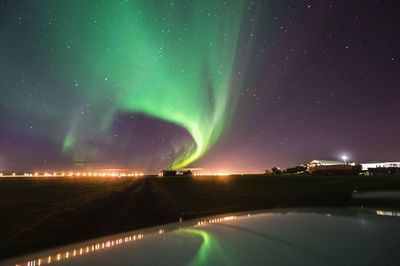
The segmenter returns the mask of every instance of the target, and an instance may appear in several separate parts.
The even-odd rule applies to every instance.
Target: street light
[[[346,155],[344,155],[341,157],[345,164],[347,164],[348,156]]]

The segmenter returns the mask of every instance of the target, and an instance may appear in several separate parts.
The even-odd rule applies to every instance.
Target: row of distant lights
[[[34,177],[43,176],[47,177],[64,176],[70,176],[68,177],[77,176],[102,177],[137,177],[146,175],[143,173],[130,173],[108,172],[44,172],[42,173],[36,172],[32,173],[24,173],[23,176],[30,177]],[[227,173],[200,173],[202,174],[196,173],[198,174],[194,174],[194,176],[229,176],[233,174]],[[0,173],[0,177],[5,176],[19,176],[19,174],[14,173],[7,175]]]
[[[228,216],[224,217],[216,218],[205,220],[199,221],[198,220],[197,225],[201,226],[200,225],[212,224],[221,222],[226,221],[232,220],[236,219],[236,216]],[[250,216],[250,214],[247,215]]]
[[[391,211],[381,210],[377,210],[376,213],[377,215],[382,216],[389,216],[400,217],[400,211]]]
[[[229,176],[232,174],[228,173],[198,173],[194,174],[194,176]]]
[[[49,264],[63,260],[67,260],[75,257],[84,255],[90,253],[97,252],[117,246],[134,241],[143,239],[145,235],[141,234],[137,234],[139,235],[134,235],[121,238],[115,240],[109,241],[93,244],[90,246],[83,247],[69,251],[68,251],[51,256],[41,258],[29,261],[23,264],[17,264],[14,266],[20,266],[24,265],[31,266],[37,266]],[[159,234],[164,233],[163,228],[158,231]]]
[[[211,219],[198,221],[197,224],[198,226],[202,225],[211,224],[217,223],[225,221],[233,220],[237,218],[236,216],[227,216],[225,217],[215,218]],[[400,211],[394,211],[380,210],[376,210],[376,214],[380,216],[385,216],[400,217]],[[331,214],[327,213],[326,216],[332,216]],[[252,216],[250,215],[252,214],[247,214],[248,217]]]
[[[144,176],[144,174],[142,173],[128,173],[108,172],[63,172],[59,173],[55,172],[46,172],[42,173],[36,172],[34,173],[24,173],[23,176],[30,177],[35,177],[42,176],[49,177],[62,176],[66,176],[73,177],[71,176],[98,177],[135,177]],[[8,176],[14,176],[18,175],[15,172]],[[6,176],[2,174],[4,173],[0,173],[0,176]]]

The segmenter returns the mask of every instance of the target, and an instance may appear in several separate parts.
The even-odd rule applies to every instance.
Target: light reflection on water
[[[36,266],[52,264],[60,261],[64,261],[75,257],[85,255],[91,253],[97,252],[117,246],[119,246],[131,242],[143,239],[145,234],[133,234],[135,235],[126,236],[122,238],[112,239],[113,240],[104,241],[80,247],[70,250],[68,250],[55,254],[44,257],[38,258],[19,264],[14,264],[17,266],[27,265],[28,266]]]
[[[38,257],[31,259],[27,261],[15,264],[15,266],[36,266],[53,264],[89,254],[103,251],[109,249],[144,239],[145,235],[144,233],[138,233],[119,237],[115,237],[108,240],[103,240],[98,242],[80,246],[66,250],[61,251],[51,255]],[[225,216],[203,220],[197,220],[190,224],[187,224],[185,228],[175,228],[169,231],[174,231],[178,233],[189,233],[203,237],[204,242],[199,251],[200,257],[194,260],[192,265],[200,265],[195,261],[202,261],[208,252],[211,240],[213,238],[212,245],[214,249],[218,249],[217,241],[205,231],[194,228],[209,224],[236,219],[236,216]],[[163,234],[167,232],[165,228],[161,228],[147,232],[146,235]]]
[[[207,231],[196,228],[184,228],[176,231],[176,233],[181,234],[186,234],[197,237],[201,237],[202,243],[194,258],[190,262],[188,265],[195,266],[205,265],[209,264],[212,258],[218,258],[219,264],[228,265],[232,265],[229,260],[228,256],[226,256],[226,252],[221,246],[217,238],[213,236],[213,234]]]
[[[384,210],[376,210],[376,214],[380,216],[389,216],[400,217],[400,211],[396,211]]]
[[[65,249],[61,251],[60,249],[55,253],[30,259],[30,260],[15,264],[17,266],[32,266],[53,264],[89,254],[103,251],[144,239],[145,236],[148,236],[172,232],[191,235],[197,237],[201,237],[202,243],[195,257],[191,260],[190,265],[195,266],[205,264],[213,255],[220,258],[223,258],[224,264],[229,264],[229,259],[225,254],[218,241],[210,232],[202,229],[207,224],[221,223],[243,217],[249,217],[254,215],[246,212],[245,214],[224,216],[198,219],[180,224],[174,224],[174,226],[168,226],[164,228],[151,229],[138,233],[130,233],[120,236],[113,236],[108,240],[104,238],[95,242],[71,248]],[[374,214],[378,216],[389,216],[400,217],[400,212],[396,211],[380,210],[375,210]],[[323,215],[330,218],[332,214],[323,212],[325,213],[312,213],[316,215]],[[298,213],[295,211],[285,211],[279,214],[284,214],[289,215],[293,213]]]

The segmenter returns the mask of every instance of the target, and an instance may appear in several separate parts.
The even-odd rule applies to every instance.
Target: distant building
[[[192,171],[191,171],[187,169],[184,169],[180,170],[161,170],[159,174],[159,176],[163,177],[167,177],[184,176],[191,176],[193,175]]]
[[[284,172],[289,174],[290,173],[294,174],[295,173],[302,173],[306,172],[307,168],[306,166],[302,164],[303,165],[299,165],[292,167],[287,168]]]
[[[345,163],[341,161],[327,160],[313,160],[307,164],[307,170],[312,174],[336,175],[356,175],[360,173],[361,171],[361,166],[354,163],[346,164]]]
[[[193,174],[191,170],[185,169],[186,170],[182,170],[178,172],[177,171],[177,175],[188,176],[192,176]]]
[[[178,174],[176,170],[161,170],[159,174],[159,176],[164,177],[168,177],[177,176]]]
[[[274,174],[281,174],[282,172],[282,170],[281,169],[277,167],[273,167],[272,169],[271,167],[271,173]]]
[[[368,163],[361,163],[362,169],[362,171],[366,173],[371,175],[386,174],[400,174],[400,162],[370,162]]]
[[[340,165],[323,165],[312,167],[309,168],[309,172],[312,174],[331,175],[357,175],[361,173],[361,165],[342,164]]]
[[[340,161],[330,160],[313,160],[307,164],[307,168],[318,166],[322,166],[339,165],[344,165],[344,162]]]
[[[370,168],[389,168],[393,167],[396,168],[400,168],[400,162],[369,162],[367,163],[361,163],[362,169],[363,171],[367,171]]]

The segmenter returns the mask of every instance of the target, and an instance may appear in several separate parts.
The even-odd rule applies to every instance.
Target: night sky
[[[0,170],[13,169],[26,170],[86,167],[92,168],[119,167],[155,172],[162,168],[200,167],[207,171],[240,172],[258,172],[273,166],[286,167],[316,159],[337,159],[345,153],[354,161],[400,160],[400,142],[398,136],[400,129],[400,21],[398,1],[288,1],[282,0],[246,1],[132,0],[116,1],[4,1],[0,2]]]

